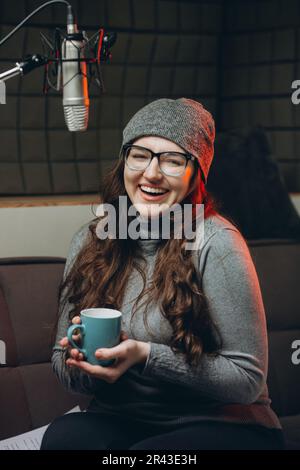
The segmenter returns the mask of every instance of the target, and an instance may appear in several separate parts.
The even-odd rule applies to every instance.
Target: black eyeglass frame
[[[133,171],[145,171],[150,165],[154,157],[157,157],[160,170],[165,174],[168,176],[172,176],[165,173],[162,169],[160,165],[160,156],[164,154],[173,153],[180,155],[184,157],[185,157],[185,164],[184,171],[186,168],[189,160],[193,161],[197,161],[197,158],[193,155],[189,153],[183,153],[175,151],[168,151],[160,152],[156,153],[149,149],[144,147],[132,144],[125,144],[122,149],[122,153],[124,157],[126,165]],[[151,156],[150,160],[147,166],[142,170],[134,169],[127,164],[126,151],[131,148],[135,148],[143,150],[150,152]],[[180,176],[182,175],[177,175]]]

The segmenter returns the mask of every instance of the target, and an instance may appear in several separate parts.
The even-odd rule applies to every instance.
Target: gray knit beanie
[[[215,126],[212,115],[204,108],[202,104],[191,99],[181,98],[176,100],[163,98],[152,102],[140,109],[130,120],[123,131],[123,139],[122,146],[140,137],[150,135],[163,137],[172,141],[179,145],[187,152],[192,154],[197,158],[206,182],[210,166],[212,162],[214,151]]]

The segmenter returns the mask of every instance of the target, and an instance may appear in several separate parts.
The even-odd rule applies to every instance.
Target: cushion
[[[5,357],[0,357],[0,440],[22,433],[46,424],[78,404],[85,408],[91,398],[67,392],[59,382],[52,370],[51,360],[58,306],[58,289],[61,281],[65,263],[63,258],[30,258],[0,259],[0,338],[1,344],[6,346],[0,350]]]

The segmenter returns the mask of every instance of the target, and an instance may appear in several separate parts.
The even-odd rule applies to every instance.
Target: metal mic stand
[[[48,59],[38,54],[33,54],[35,55],[30,56],[20,63],[16,63],[16,67],[9,70],[0,74],[0,104],[6,104],[6,92],[5,81],[9,79],[19,75],[23,76],[33,70],[48,63]]]

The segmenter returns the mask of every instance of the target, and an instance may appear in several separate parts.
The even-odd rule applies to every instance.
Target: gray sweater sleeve
[[[63,300],[65,296],[62,296],[62,300],[59,307],[59,319],[55,344],[53,348],[52,365],[54,371],[60,381],[66,389],[72,392],[84,393],[89,395],[95,393],[101,385],[102,381],[95,379],[76,368],[71,368],[67,366],[65,362],[66,358],[66,351],[60,346],[59,341],[67,334],[67,330],[71,323],[69,320],[69,313],[73,306],[68,301],[64,304]],[[70,246],[63,277],[65,279],[77,256],[85,241],[88,234],[88,224],[85,224],[73,237]]]
[[[196,366],[190,366],[186,364],[183,354],[175,354],[168,345],[154,343],[150,343],[151,349],[142,373],[143,375],[182,385],[225,403],[236,403],[249,404],[255,402],[261,393],[265,384],[267,367],[267,339],[264,309],[257,275],[247,245],[240,233],[234,229],[223,228],[214,233],[201,249],[198,265],[202,278],[202,287],[208,300],[210,312],[220,331],[223,341],[222,351],[215,357],[203,354]]]

